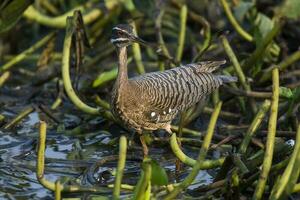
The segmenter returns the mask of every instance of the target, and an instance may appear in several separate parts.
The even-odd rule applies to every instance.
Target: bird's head
[[[136,36],[133,31],[133,27],[127,24],[120,24],[113,27],[112,32],[111,42],[117,47],[122,47],[127,46],[135,42],[139,43],[143,45],[147,45],[147,43],[143,40]]]

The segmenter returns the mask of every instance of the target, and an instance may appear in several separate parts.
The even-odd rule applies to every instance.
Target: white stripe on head
[[[110,43],[120,42],[129,41],[129,39],[127,38],[115,38],[117,39],[113,39],[109,40],[112,42]]]
[[[111,30],[116,30],[121,31],[125,33],[129,34],[126,30],[122,29],[118,28],[120,27],[115,27]]]

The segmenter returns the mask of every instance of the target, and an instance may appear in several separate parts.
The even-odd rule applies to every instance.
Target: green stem
[[[114,68],[108,71],[101,72],[94,80],[92,84],[93,89],[94,88],[103,86],[110,81],[116,79],[118,73],[118,69],[119,68],[115,67]],[[130,64],[132,60],[132,57],[129,57],[127,63],[128,64]],[[91,65],[96,64],[94,63],[96,62],[92,61],[87,65]],[[98,60],[97,58],[96,60]],[[89,68],[88,66],[87,68]]]
[[[47,180],[46,179],[44,176],[44,167],[45,159],[44,154],[45,156],[46,141],[46,137],[47,125],[44,121],[40,121],[39,134],[39,142],[37,160],[37,171],[36,173],[37,179],[40,183],[42,185],[46,188],[53,191],[55,190],[55,185],[54,183]]]
[[[293,54],[289,56],[284,60],[278,64],[280,72],[281,71],[282,71],[286,69],[286,68],[300,59],[300,50],[297,51],[293,53]]]
[[[158,61],[158,67],[159,65],[158,69],[159,67],[159,71],[165,71],[165,66],[164,62],[160,61]]]
[[[226,0],[220,0],[226,15],[232,25],[239,35],[241,36],[248,41],[251,42],[253,41],[253,37],[242,28],[234,17]]]
[[[197,62],[206,50],[207,50],[211,43],[211,30],[210,23],[203,17],[195,12],[191,10],[190,9],[187,13],[190,18],[196,22],[203,26],[204,34],[204,41],[196,56],[193,58],[192,63]],[[181,8],[183,4],[184,0],[183,2],[174,0],[172,2],[177,8]]]
[[[284,71],[286,68],[300,59],[300,52],[299,50],[293,53],[293,54],[289,56],[284,60],[278,64],[279,68],[280,71]],[[274,67],[273,66],[267,69],[264,72],[262,76],[259,81],[261,83],[266,81],[270,79],[271,75],[271,73]]]
[[[31,113],[35,110],[31,105],[30,107],[29,107],[25,109],[19,114],[10,122],[4,126],[4,129],[9,129],[15,125]]]
[[[224,47],[225,51],[227,54],[229,58],[232,63],[236,73],[237,73],[238,78],[245,90],[251,92],[251,88],[248,82],[247,81],[243,71],[238,60],[229,43],[226,37],[225,36],[221,36],[222,43]],[[250,104],[253,111],[255,113],[257,109],[256,106],[255,101],[251,98],[250,100]]]
[[[201,49],[200,49],[195,57],[194,57],[192,61],[193,63],[198,61],[203,54],[209,47],[211,43],[211,30],[210,23],[203,17],[191,11],[190,10],[189,15],[192,19],[196,21],[202,25],[204,30],[204,41],[202,45],[201,44]]]
[[[106,101],[102,99],[97,95],[95,97],[95,103],[101,107],[107,110],[110,110],[110,104]]]
[[[134,186],[126,184],[121,184],[120,187],[121,189],[133,191],[134,190]],[[109,188],[114,188],[115,187],[114,184],[110,184],[106,186]]]
[[[295,186],[293,188],[293,193],[299,193],[300,191],[300,183],[299,183],[295,184]]]
[[[51,106],[51,110],[55,110],[61,105],[63,96],[63,82],[60,78],[57,83],[58,91],[58,92],[57,96],[55,100]]]
[[[121,183],[126,160],[127,145],[127,141],[125,136],[121,136],[120,138],[119,147],[119,158],[116,175],[114,187],[113,194],[113,199],[115,200],[120,199],[120,195]]]
[[[191,158],[184,153],[179,146],[177,140],[176,134],[174,133],[173,133],[170,138],[170,145],[173,152],[178,159],[185,164],[190,166],[194,166],[197,162],[195,159]],[[205,160],[202,162],[201,169],[209,169],[217,167],[220,167],[223,163],[225,159],[226,158],[219,158],[221,159],[213,160]]]
[[[8,71],[4,72],[0,77],[0,86],[1,88],[6,81],[7,81],[10,76],[10,72]]]
[[[23,60],[30,54],[31,54],[38,49],[44,45],[55,36],[55,35],[54,31],[43,38],[32,46],[16,56],[11,60],[5,64],[1,67],[0,68],[0,73],[6,71],[16,64]]]
[[[211,117],[208,127],[207,133],[204,139],[198,158],[196,163],[193,167],[192,171],[189,174],[184,180],[184,181],[179,184],[179,186],[175,187],[174,190],[169,193],[165,198],[165,200],[170,200],[175,198],[179,193],[187,188],[193,181],[201,168],[202,164],[205,159],[214,131],[217,120],[221,109],[222,103],[223,102],[219,102],[214,111]]]
[[[29,6],[23,15],[28,19],[36,22],[43,25],[55,28],[65,28],[66,26],[66,19],[67,17],[73,15],[74,10],[79,10],[84,13],[84,7],[82,6],[75,8],[64,14],[60,16],[54,17],[50,17],[45,15],[41,13],[32,6]],[[102,15],[102,11],[99,9],[93,9],[88,13],[83,15],[83,20],[85,24],[88,24],[92,22]]]
[[[141,51],[140,44],[135,42],[135,43],[132,44],[133,56],[136,63],[137,70],[139,74],[144,74],[145,72],[145,68],[142,61]],[[130,24],[133,26],[134,33],[137,35],[135,22],[134,21]]]
[[[151,166],[151,161],[149,158],[145,158],[142,164],[142,169],[141,176],[136,186],[134,191],[134,195],[133,199],[136,200],[146,200],[145,195],[146,197],[146,193],[147,187],[150,187],[151,185],[151,183],[150,183],[152,171]]]
[[[0,114],[0,124],[4,121],[5,117],[4,115]]]
[[[83,102],[80,99],[76,94],[72,86],[69,69],[70,61],[70,53],[72,40],[72,36],[74,31],[73,23],[73,19],[72,17],[68,17],[67,19],[66,34],[64,42],[63,54],[62,63],[62,76],[66,93],[75,106],[84,112],[95,115],[99,114],[99,108],[94,108],[87,105]]]
[[[98,75],[96,79],[93,81],[92,86],[93,88],[100,87],[104,85],[108,82],[116,78],[118,73],[118,68],[116,67],[114,68],[109,71],[102,72],[102,73]]]
[[[274,68],[272,73],[273,85],[273,93],[271,106],[271,110],[269,122],[268,127],[268,132],[266,146],[265,154],[261,172],[260,177],[258,181],[254,195],[252,199],[259,200],[261,199],[265,188],[266,183],[272,163],[273,154],[275,139],[276,132],[277,118],[278,113],[279,91],[279,72],[278,68]]]
[[[214,106],[218,105],[217,104],[220,100],[219,88],[215,90],[212,94],[212,101]]]
[[[247,190],[247,188],[252,187],[250,186],[254,184],[252,183],[255,182],[259,176],[259,172],[255,172],[255,173],[245,180],[243,181],[244,183],[242,187],[241,186],[241,190]],[[278,173],[278,171],[282,169],[288,164],[289,160],[289,158],[286,159],[276,164],[271,167],[271,173],[275,173],[274,174]]]
[[[48,1],[50,0],[44,0],[40,2],[43,7],[52,14],[54,15],[58,15],[59,14],[59,10],[52,4]]]
[[[254,66],[264,55],[264,53],[269,45],[273,40],[276,35],[278,34],[281,29],[282,24],[277,18],[274,22],[274,25],[271,31],[269,32],[268,33],[260,44],[251,55],[245,62],[243,66],[244,71],[246,71],[246,72]]]
[[[265,100],[261,107],[260,108],[251,124],[246,133],[242,142],[240,146],[239,153],[244,154],[245,154],[248,146],[250,142],[250,141],[254,134],[257,130],[265,116],[266,113],[269,109],[271,104],[270,100]]]
[[[40,121],[39,134],[39,138],[38,151],[37,158],[36,175],[37,179],[41,185],[42,185],[46,188],[52,191],[55,191],[55,183],[47,180],[44,176],[44,172],[45,168],[44,163],[45,165],[45,153],[46,143],[47,125],[44,121]],[[102,192],[107,191],[107,188],[105,188],[94,186],[89,186],[69,185],[61,185],[61,191],[66,192]]]
[[[173,152],[179,160],[180,160],[187,165],[192,166],[194,166],[196,162],[197,161],[193,159],[184,154],[184,152],[183,152],[178,144],[176,135],[177,134],[173,133],[170,138],[170,145]]]
[[[251,90],[249,84],[247,82],[246,78],[238,60],[229,43],[227,39],[223,34],[221,37],[221,38],[224,49],[231,62],[232,63],[236,73],[238,77],[240,82],[244,88],[244,89],[248,91]]]
[[[226,111],[221,111],[220,113],[220,117],[224,117],[222,118],[227,119],[229,118],[230,119],[239,119],[241,116],[239,114],[233,113]],[[204,107],[203,112],[204,113],[209,114],[213,113],[213,109],[209,107]]]
[[[293,192],[293,188],[295,188],[295,186],[299,178],[300,172],[300,167],[299,169],[300,163],[300,149],[298,146],[298,152],[296,154],[296,159],[293,168],[292,175],[285,189],[285,193],[287,196],[291,194]],[[298,123],[297,132],[297,138],[300,137],[300,126]],[[299,139],[298,141],[300,141]]]
[[[61,196],[62,186],[60,182],[60,181],[57,180],[55,183],[55,200],[61,200]]]
[[[62,102],[62,98],[59,96],[57,96],[57,97],[51,106],[51,110],[55,110],[60,106]]]
[[[285,195],[285,192],[283,191],[287,190],[291,191],[292,188],[294,188],[294,184],[292,187],[287,187],[289,186],[289,182],[295,178],[292,177],[297,176],[294,172],[293,174],[295,166],[296,167],[299,168],[299,165],[296,165],[296,161],[298,156],[299,158],[300,150],[300,125],[298,128],[296,139],[296,145],[294,146],[294,150],[292,154],[288,164],[284,172],[281,176],[280,180],[275,185],[272,190],[270,198],[272,200],[279,199],[283,199],[283,195]]]
[[[157,35],[157,39],[159,44],[160,50],[161,50],[163,55],[169,59],[173,59],[172,58],[166,45],[164,41],[164,39],[162,33],[162,19],[164,15],[165,11],[165,7],[162,7],[160,10],[158,15],[155,21],[155,27]],[[172,64],[171,66],[173,66]]]
[[[235,166],[239,169],[239,172],[241,176],[249,172],[249,170],[243,161],[241,160],[240,155],[237,154],[233,156],[233,162]]]
[[[194,136],[202,136],[203,134],[201,132],[193,130],[187,128],[183,128],[182,131],[182,132],[186,134],[190,134]],[[171,130],[178,133],[179,131],[179,127],[175,125],[172,125],[171,128]]]
[[[186,5],[184,5],[181,7],[180,14],[180,30],[178,40],[178,46],[177,50],[176,59],[178,62],[181,61],[184,47],[185,39],[186,30],[186,26],[187,16],[188,10]]]

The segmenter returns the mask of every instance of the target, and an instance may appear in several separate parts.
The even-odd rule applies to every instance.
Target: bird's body
[[[115,117],[128,129],[133,130],[141,134],[145,130],[151,130],[164,129],[170,133],[170,126],[172,121],[176,116],[179,113],[194,105],[217,88],[224,83],[229,82],[236,81],[235,77],[216,75],[211,73],[226,61],[211,61],[203,62],[182,66],[161,72],[152,72],[129,79],[127,71],[127,56],[126,47],[132,42],[144,42],[132,34],[132,28],[125,25],[119,25],[113,29],[113,36],[111,41],[116,45],[119,58],[119,67],[118,76],[113,89],[111,102],[112,112]]]
[[[128,129],[132,129],[139,132],[144,130],[169,129],[171,121],[175,118],[177,114],[189,108],[194,105],[224,83],[223,76],[216,76],[210,72],[224,62],[203,62],[199,63],[186,65],[162,72],[155,72],[128,79],[127,83],[121,85],[117,84],[114,88],[112,98],[112,103],[113,113]]]

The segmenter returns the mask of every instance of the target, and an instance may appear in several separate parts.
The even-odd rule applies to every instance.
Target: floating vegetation
[[[300,94],[300,8],[298,0],[270,1],[223,0],[215,1],[148,0],[144,1],[129,0],[81,1],[69,0],[65,1],[53,0],[34,1],[11,0],[0,2],[0,199],[195,199],[298,199],[300,191],[300,131],[299,116]],[[162,71],[193,62],[227,60],[226,67],[219,69],[218,74],[237,77],[238,81],[223,86],[197,105],[180,114],[171,125],[172,135],[162,131],[146,132],[143,136],[149,147],[149,156],[145,157],[138,137],[123,128],[110,112],[110,93],[118,72],[114,45],[110,42],[112,26],[125,23],[130,24],[138,36],[149,42],[149,46],[141,46],[137,43],[128,49],[128,68],[130,77],[154,71]]]

